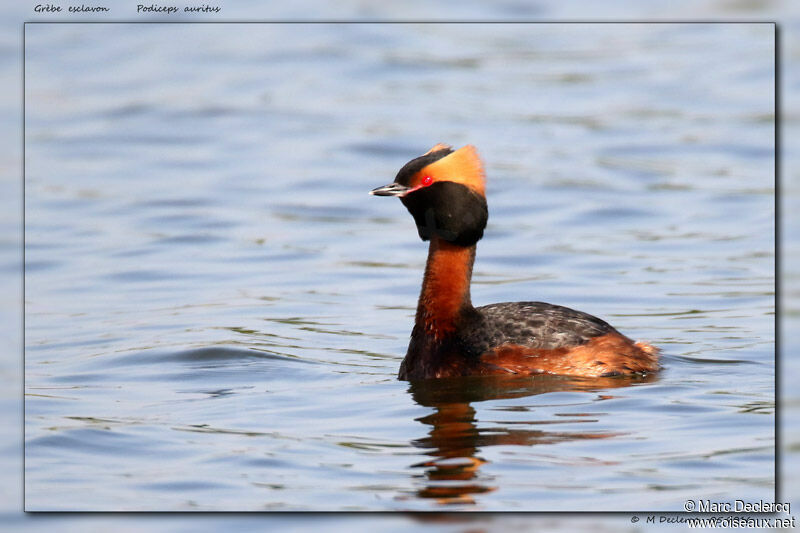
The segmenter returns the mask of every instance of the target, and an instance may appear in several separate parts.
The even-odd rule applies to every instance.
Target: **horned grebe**
[[[438,144],[426,153],[403,166],[391,184],[371,190],[372,195],[399,197],[414,218],[421,239],[430,241],[429,252],[410,343],[398,377],[405,380],[465,375],[514,374],[555,374],[594,377],[650,372],[658,369],[658,349],[646,343],[636,343],[599,318],[564,307],[540,302],[499,303],[475,308],[471,303],[470,284],[477,242],[482,238],[488,217],[483,166],[475,149],[471,144],[454,151],[449,145]]]

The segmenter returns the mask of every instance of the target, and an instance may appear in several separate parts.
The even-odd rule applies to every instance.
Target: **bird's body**
[[[556,374],[595,377],[657,371],[657,349],[647,344],[633,342],[604,321],[591,315],[564,307],[540,302],[515,302],[473,307],[470,296],[470,284],[477,242],[482,236],[488,217],[482,166],[474,147],[466,146],[456,151],[440,143],[423,155],[411,161],[402,168],[392,184],[373,190],[371,194],[399,196],[414,217],[421,239],[430,241],[428,258],[409,348],[398,375],[402,379],[417,379],[466,375],[513,374]]]

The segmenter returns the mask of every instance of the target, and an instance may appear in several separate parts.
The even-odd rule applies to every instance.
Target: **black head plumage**
[[[421,239],[425,242],[435,236],[456,245],[470,246],[481,240],[488,218],[488,206],[485,198],[462,184],[442,181],[416,191],[401,198],[402,202],[413,216]]]

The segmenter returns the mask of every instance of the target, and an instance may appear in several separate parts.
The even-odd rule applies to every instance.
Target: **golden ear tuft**
[[[485,175],[481,160],[474,146],[467,145],[425,167],[425,171],[433,173],[436,180],[441,181],[449,181],[466,185],[482,195],[485,195]]]
[[[438,143],[422,156],[426,155],[442,150],[449,149],[453,148],[451,146],[443,143]]]

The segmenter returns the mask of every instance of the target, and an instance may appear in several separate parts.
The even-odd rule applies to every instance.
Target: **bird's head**
[[[380,196],[398,196],[414,218],[421,238],[426,241],[435,236],[456,245],[471,246],[481,239],[488,219],[488,211],[485,195],[485,177],[482,164],[475,147],[468,145],[454,151],[449,145],[437,144],[426,153],[406,163],[400,170],[392,183],[372,190],[370,194]]]

